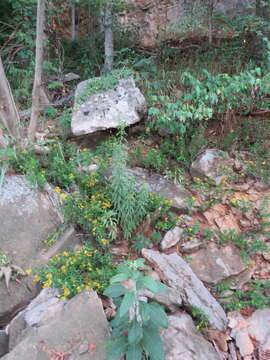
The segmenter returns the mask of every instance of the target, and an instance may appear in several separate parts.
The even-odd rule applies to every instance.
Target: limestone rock
[[[3,360],[16,360],[20,359],[35,360],[46,359],[51,357],[57,353],[63,352],[73,360],[86,360],[90,357],[94,360],[105,360],[106,356],[106,349],[104,345],[107,341],[108,332],[107,321],[103,309],[101,301],[95,292],[90,292],[84,291],[68,301],[64,302],[63,306],[55,308],[53,312],[54,316],[49,318],[44,322],[44,312],[38,312],[41,316],[39,320],[35,317],[35,322],[41,326],[32,326],[28,324],[23,332],[19,336],[17,344],[12,351],[3,357]],[[93,345],[94,349],[87,348],[89,351],[82,353],[81,346],[86,343],[89,345]]]
[[[172,315],[168,317],[169,323],[168,328],[161,331],[161,337],[164,344],[164,348],[166,356],[166,360],[213,360],[218,360],[220,359],[217,353],[212,344],[205,340],[201,334],[198,331],[197,332],[192,319],[188,314],[184,313]]]
[[[182,244],[181,245],[181,250],[186,254],[191,254],[195,252],[201,248],[203,246],[203,242],[196,238],[193,239],[188,241]]]
[[[223,309],[193,272],[189,266],[180,256],[175,253],[169,255],[163,254],[153,250],[143,249],[141,254],[152,264],[156,271],[160,272],[163,281],[173,288],[179,291],[184,304],[199,308],[204,312],[207,317],[212,328],[223,331],[226,327],[226,315]]]
[[[212,180],[217,185],[219,184],[224,176],[225,170],[231,171],[232,161],[233,160],[229,159],[227,153],[224,152],[217,149],[207,149],[201,153],[191,165],[190,172],[193,178],[206,178]]]
[[[240,255],[240,250],[233,246],[229,245],[224,246],[220,246],[214,243],[210,243],[205,247],[192,254],[192,259],[189,265],[197,276],[204,282],[210,285],[214,285],[221,281],[238,274],[245,270],[246,266],[242,259]]]
[[[167,199],[172,201],[171,206],[177,210],[181,212],[186,212],[188,209],[185,200],[192,195],[192,194],[181,185],[173,183],[172,181],[168,180],[161,176],[156,174],[151,174],[146,170],[137,167],[128,170],[129,174],[135,177],[136,183],[139,186],[145,185],[148,190]]]
[[[153,300],[157,302],[166,307],[169,311],[173,312],[177,311],[182,304],[182,299],[180,293],[176,289],[170,288],[169,288],[167,292],[162,293],[158,294],[155,294],[147,290],[140,291],[140,295],[144,296]]]
[[[270,308],[266,308],[268,309],[260,309],[255,311],[248,320],[248,329],[249,335],[259,346],[259,348],[262,354],[265,354],[265,358],[267,359],[266,355],[270,356]]]
[[[230,336],[235,339],[237,347],[239,348],[240,353],[243,357],[252,355],[254,351],[256,346],[260,355],[259,358],[262,359],[268,359],[270,355],[270,309],[268,308],[266,309],[256,310],[250,317],[246,319],[237,311],[230,312],[228,315],[229,323],[228,325],[231,330]]]
[[[0,357],[4,355],[8,352],[8,335],[7,335],[5,330],[0,330]]]
[[[94,133],[101,130],[116,128],[121,124],[130,125],[139,122],[147,113],[147,107],[145,99],[132,78],[120,79],[119,82],[115,87],[99,93],[91,95],[81,104],[79,104],[79,99],[82,94],[87,94],[87,88],[95,79],[86,80],[78,84],[75,95],[75,104],[71,124],[72,133],[76,136]]]
[[[167,232],[162,240],[160,245],[162,250],[165,250],[170,248],[177,244],[181,239],[181,237],[183,233],[183,229],[179,228],[180,227],[175,227]]]
[[[1,220],[0,243],[0,251],[9,256],[12,263],[19,266],[23,269],[32,268],[37,264],[37,256],[40,252],[43,246],[42,242],[48,238],[60,225],[62,220],[59,215],[59,211],[53,203],[47,193],[36,190],[34,186],[29,183],[24,176],[6,176],[3,183],[0,194],[0,216]],[[24,277],[20,283],[14,281],[10,281],[9,294],[3,281],[0,281],[0,326],[3,321],[2,319],[7,313],[12,312],[35,296],[36,292],[36,286],[29,277]]]

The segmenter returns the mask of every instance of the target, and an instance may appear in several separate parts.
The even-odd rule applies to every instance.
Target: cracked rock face
[[[105,360],[106,356],[106,348],[104,345],[108,340],[108,329],[107,320],[100,300],[94,291],[85,291],[79,294],[67,301],[57,298],[53,290],[49,289],[44,289],[36,299],[22,312],[13,320],[8,330],[10,334],[10,352],[3,357],[3,360],[16,360],[21,359],[34,360],[38,360],[50,358],[54,355],[66,353],[65,357],[75,360],[86,360],[90,358],[93,360]],[[93,352],[89,346],[91,345],[95,346]]]
[[[192,319],[188,314],[184,313],[168,316],[169,323],[169,327],[161,331],[161,337],[163,341],[166,355],[166,360],[213,360],[218,360],[220,359],[217,353],[212,344],[205,340],[201,334],[198,331],[197,332]]]
[[[54,204],[48,193],[38,190],[31,184],[27,180],[24,176],[14,176],[5,176],[0,195],[0,216],[1,220],[0,243],[0,251],[9,257],[12,264],[19,266],[24,270],[34,267],[38,262],[38,257],[43,247],[43,242],[50,235],[57,230],[61,223],[61,219],[57,207],[59,204]],[[3,318],[7,314],[26,304],[33,298],[36,293],[36,286],[29,277],[23,277],[20,283],[11,280],[8,293],[4,281],[0,281],[0,324],[4,322]]]
[[[184,304],[201,309],[205,313],[212,328],[222,331],[226,329],[227,321],[226,315],[223,309],[199,279],[194,273],[189,266],[180,256],[175,253],[169,255],[163,254],[157,251],[147,249],[143,249],[142,254],[146,260],[150,262],[166,284],[173,288],[178,290]]]
[[[72,133],[77,136],[95,133],[95,132],[108,129],[117,128],[120,124],[131,125],[136,123],[146,116],[147,112],[147,107],[145,99],[132,78],[127,78],[125,79],[121,79],[116,86],[105,91],[87,96],[87,90],[91,84],[96,79],[89,79],[78,84],[75,95],[75,102],[71,124]],[[87,99],[80,104],[80,98],[82,96]]]
[[[190,265],[195,274],[204,282],[211,285],[214,285],[221,281],[233,276],[237,275],[242,272],[246,269],[246,265],[243,261],[240,255],[241,254],[240,250],[233,246],[229,245],[223,246],[219,246],[213,243],[214,244],[208,244],[206,247],[199,250],[192,254],[192,259]]]

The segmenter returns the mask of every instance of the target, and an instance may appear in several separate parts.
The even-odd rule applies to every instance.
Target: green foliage
[[[149,196],[147,190],[143,187],[138,189],[135,183],[135,179],[128,174],[126,166],[126,156],[123,144],[119,143],[114,144],[113,159],[112,187],[112,202],[114,209],[116,212],[118,221],[122,228],[125,239],[129,238],[137,226],[147,213],[147,209],[149,201]]]
[[[240,290],[236,290],[232,296],[228,301],[224,301],[223,304],[226,310],[231,311],[244,309],[248,307],[253,307],[257,309],[261,309],[269,307],[270,303],[269,293],[270,287],[270,280],[254,280],[249,283],[249,290],[245,291]]]
[[[149,109],[149,115],[153,118],[152,126],[157,129],[161,129],[168,130],[175,134],[185,134],[191,127],[209,119],[215,116],[223,118],[226,114],[238,112],[245,113],[260,109],[266,109],[270,106],[269,99],[270,88],[269,85],[269,73],[263,75],[260,67],[256,69],[240,73],[239,75],[231,75],[226,74],[212,75],[206,70],[203,71],[201,80],[195,77],[191,73],[185,72],[182,75],[182,81],[188,90],[186,94],[175,100],[168,96],[156,96],[152,97],[152,102],[157,104]]]
[[[152,242],[142,234],[138,234],[140,235],[135,236],[132,242],[132,247],[136,252],[140,253],[143,248],[152,248],[153,246]]]
[[[81,193],[72,193],[64,199],[64,204],[63,211],[67,222],[79,227],[87,233],[92,233],[101,247],[108,247],[111,241],[116,238],[117,230],[117,221],[116,212],[110,208],[112,208],[112,200],[110,191],[110,187],[106,186],[102,183],[101,178],[97,173],[93,172],[83,177],[80,182],[80,187]]]
[[[86,86],[85,90],[80,94],[76,97],[76,101],[75,108],[76,110],[76,105],[82,104],[85,101],[92,95],[98,93],[102,92],[106,90],[114,88],[118,83],[121,78],[123,78],[128,77],[132,75],[132,71],[131,70],[123,69],[119,69],[117,70],[112,70],[112,72],[99,78],[95,78],[90,81]]]
[[[206,314],[199,308],[193,306],[192,308],[191,306],[191,315],[195,321],[197,330],[204,329],[209,327],[209,322]]]
[[[113,360],[125,355],[127,360],[135,359],[141,360],[146,357],[152,360],[165,360],[165,355],[163,349],[163,345],[157,330],[159,328],[165,328],[169,325],[166,314],[161,306],[155,302],[147,303],[139,299],[139,290],[146,289],[154,293],[159,293],[167,291],[167,287],[163,284],[152,279],[152,278],[145,276],[141,270],[145,270],[144,259],[138,259],[134,261],[129,261],[118,266],[118,274],[111,279],[111,285],[105,290],[104,295],[115,298],[115,302],[119,306],[115,317],[110,323],[113,329],[110,342],[107,357],[108,360]],[[126,281],[131,285],[128,289],[120,283]]]
[[[103,252],[88,245],[87,245],[73,252],[64,252],[51,259],[48,265],[39,270],[35,276],[35,281],[39,281],[43,287],[57,287],[60,291],[60,297],[64,299],[70,298],[84,290],[91,289],[101,293],[109,284],[109,280],[115,273],[115,268],[111,261],[110,255]]]
[[[137,146],[129,155],[130,161],[136,165],[142,165],[146,168],[155,170],[159,172],[164,171],[168,166],[168,161],[166,157],[159,148],[151,148],[147,149],[145,154],[143,153],[143,149],[141,146]]]

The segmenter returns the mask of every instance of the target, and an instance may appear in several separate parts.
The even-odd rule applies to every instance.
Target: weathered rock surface
[[[136,183],[139,186],[145,185],[148,190],[172,201],[171,206],[177,210],[182,212],[186,212],[188,208],[186,203],[186,199],[191,196],[191,193],[187,190],[181,185],[172,183],[174,182],[168,180],[161,176],[156,174],[151,174],[146,170],[137,167],[128,170],[128,173],[135,177]]]
[[[7,335],[5,330],[0,330],[0,357],[4,355],[8,352],[8,335]]]
[[[195,252],[200,249],[203,245],[203,242],[196,238],[193,239],[188,241],[180,245],[182,251],[186,254],[191,254]]]
[[[173,312],[177,311],[182,304],[182,299],[180,294],[178,290],[171,288],[169,288],[167,292],[158,294],[155,294],[147,290],[141,291],[140,294],[157,302],[166,307],[169,311]]]
[[[228,157],[227,153],[217,149],[207,149],[201,153],[191,165],[190,172],[193,178],[206,178],[214,181],[217,186],[220,183],[224,175],[226,168],[231,171],[231,166],[233,165],[233,161]]]
[[[127,8],[129,9],[119,16],[120,23],[125,27],[130,28],[130,26],[134,26],[138,34],[138,41],[140,46],[148,48],[153,48],[157,46],[159,39],[167,40],[170,39],[177,39],[181,30],[181,26],[179,24],[183,18],[185,10],[190,9],[189,5],[194,3],[184,0],[170,0],[169,2],[157,0],[125,0],[130,5],[134,5]],[[254,0],[224,0],[216,2],[214,10],[222,13],[229,14],[236,12],[242,14],[246,14],[249,3],[254,5]],[[199,35],[203,36],[202,30],[201,26],[198,31],[200,31]]]
[[[106,356],[106,349],[104,345],[107,340],[108,331],[107,322],[103,309],[102,304],[96,293],[84,291],[68,301],[64,301],[54,297],[48,297],[48,294],[41,294],[45,301],[37,299],[36,304],[32,304],[23,314],[25,323],[25,328],[17,338],[16,345],[11,352],[4,356],[2,360],[16,360],[20,359],[35,360],[47,359],[51,358],[57,354],[65,353],[70,359],[77,360],[85,360],[90,358],[94,360],[105,360]]]
[[[36,190],[23,176],[6,176],[3,183],[0,194],[0,216],[1,220],[0,243],[0,251],[9,256],[12,263],[19,266],[24,269],[33,267],[38,263],[37,256],[42,248],[42,242],[58,228],[62,221],[57,210],[50,197],[47,193]],[[4,281],[0,281],[0,325],[2,321],[1,319],[5,314],[14,310],[19,306],[33,298],[36,292],[36,287],[30,278],[26,276],[20,283],[11,280],[8,293]]]
[[[142,254],[153,266],[161,275],[163,281],[173,288],[178,289],[184,304],[199,308],[204,312],[207,317],[212,328],[217,329],[222,331],[225,330],[227,321],[225,312],[219,304],[193,272],[187,263],[179,256],[175,253],[169,255],[163,254],[153,250],[143,249]]]
[[[196,329],[193,322],[192,318],[188,314],[184,313],[176,314],[168,317],[169,323],[169,327],[161,331],[161,337],[163,341],[164,345],[164,349],[166,354],[166,360],[218,360],[220,359],[216,351],[213,346],[207,341],[203,337]]]
[[[261,359],[268,359],[270,355],[270,309],[269,309],[256,310],[250,317],[246,319],[237,311],[232,312],[228,314],[229,324],[229,328],[231,328],[230,336],[235,339],[236,344],[239,349],[240,353],[244,358],[252,355],[257,347]]]
[[[180,227],[176,227],[171,230],[168,231],[161,242],[160,246],[162,250],[165,250],[170,248],[177,244],[181,239],[183,233],[183,229],[179,228]]]
[[[220,246],[214,243],[208,243],[207,246],[199,250],[192,254],[192,259],[189,265],[197,276],[204,282],[210,285],[214,285],[221,281],[238,274],[245,270],[246,266],[242,259],[240,255],[240,250],[233,246],[229,245],[224,246]]]
[[[118,85],[101,93],[90,95],[88,99],[81,104],[79,104],[79,99],[82,94],[87,94],[87,88],[94,79],[84,81],[78,84],[75,95],[75,104],[71,124],[72,133],[77,136],[94,133],[101,130],[116,128],[121,124],[130,125],[139,122],[147,113],[147,107],[145,99],[132,78],[120,79]]]

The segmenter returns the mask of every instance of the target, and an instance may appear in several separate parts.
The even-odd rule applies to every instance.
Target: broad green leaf
[[[140,345],[133,345],[131,346],[130,346],[128,351],[126,353],[126,360],[141,360],[142,358],[142,349]]]
[[[143,322],[147,322],[150,318],[150,316],[148,310],[148,304],[144,301],[139,301],[139,311],[142,318]]]
[[[167,291],[168,291],[168,287],[160,282],[156,281],[150,277],[145,277],[139,280],[139,286],[149,290],[154,293],[163,293]]]
[[[129,319],[129,314],[124,315],[126,316],[120,317],[120,311],[118,310],[116,314],[116,315],[113,320],[110,321],[110,325],[113,327],[122,327],[123,323],[126,327],[126,328],[128,327]]]
[[[115,284],[111,285],[105,290],[103,294],[106,296],[111,297],[118,297],[125,294],[127,291],[127,290],[123,285],[119,284]]]
[[[151,322],[158,328],[167,328],[168,326],[168,319],[166,314],[162,307],[159,304],[155,303],[149,303],[151,304],[147,304],[147,311],[150,317]]]
[[[143,337],[142,344],[144,349],[150,356],[151,360],[165,360],[165,356],[163,348],[163,344],[159,335],[156,329],[149,327],[145,327],[143,330]]]
[[[122,274],[118,274],[112,277],[110,280],[111,283],[119,282],[128,280],[129,277],[127,273],[120,273]]]
[[[120,306],[119,312],[120,310],[120,315],[121,317],[125,315],[134,304],[136,299],[135,297],[135,293],[133,292],[130,292],[126,293]]]
[[[143,334],[142,327],[135,321],[133,321],[133,323],[129,331],[128,336],[128,342],[131,344],[138,344],[142,338]]]
[[[113,360],[117,359],[117,360],[126,352],[127,344],[126,339],[123,337],[120,338],[115,341],[107,343],[108,348],[107,353],[107,360]]]

